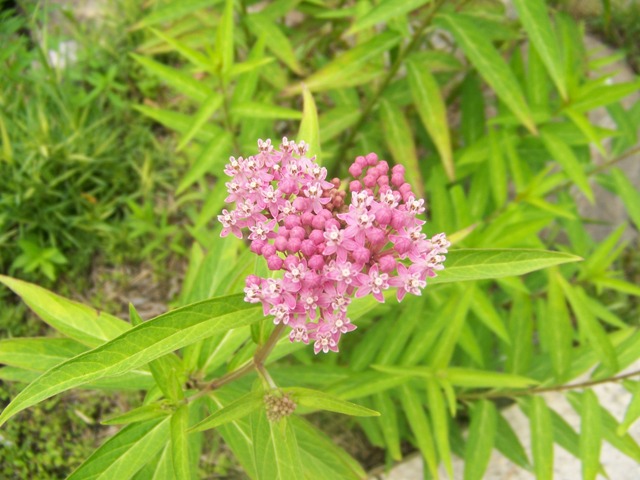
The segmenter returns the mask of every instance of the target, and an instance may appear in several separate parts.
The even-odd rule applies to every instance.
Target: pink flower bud
[[[362,168],[359,164],[355,163],[350,166],[349,171],[349,172],[354,178],[358,178],[362,173]]]
[[[279,256],[274,254],[267,258],[267,265],[269,269],[273,271],[278,270],[282,268],[284,262],[283,261]]]
[[[389,185],[389,177],[385,175],[380,175],[377,180],[377,184],[381,187],[384,187]]]
[[[396,187],[400,187],[404,182],[404,176],[403,174],[399,174],[393,173],[391,179],[391,184]]]
[[[327,231],[333,227],[331,226],[334,226],[339,229],[341,228],[339,221],[333,218],[328,220],[325,223],[325,231]]]
[[[297,215],[291,214],[286,217],[285,216],[284,224],[286,228],[290,230],[291,229],[297,226],[301,225],[300,217]]]
[[[289,238],[289,229],[288,229],[285,227],[280,227],[279,231],[278,232],[278,236],[281,236],[287,239]]]
[[[288,242],[287,238],[283,236],[277,236],[274,241],[274,245],[277,251],[282,252],[286,251]]]
[[[304,226],[311,226],[312,220],[313,222],[314,215],[311,211],[307,211],[302,214],[301,219],[301,224]]]
[[[373,166],[377,165],[378,161],[378,157],[377,154],[373,153],[369,153],[366,157],[367,163],[367,165],[372,166]]]
[[[384,255],[386,256],[381,257],[378,262],[379,266],[381,272],[388,273],[393,271],[396,267],[396,261],[393,256],[389,255]]]
[[[322,231],[320,230],[312,230],[310,234],[309,235],[309,239],[313,241],[314,245],[318,245],[324,241],[324,235]]]
[[[396,251],[401,255],[403,255],[411,249],[412,245],[412,243],[410,239],[405,237],[401,237],[396,240],[396,241],[394,246]]]
[[[411,186],[409,183],[405,183],[401,185],[398,190],[404,197],[404,194],[408,192],[409,194],[411,191]]]
[[[301,240],[305,239],[306,235],[306,230],[302,227],[298,226],[293,228],[292,228],[289,235],[290,239],[296,238],[300,240]]]
[[[263,249],[266,244],[266,241],[258,239],[251,241],[250,250],[255,254],[259,255],[261,254]]]
[[[293,265],[297,265],[299,263],[299,259],[297,257],[293,256],[286,256],[284,260],[284,266],[288,271]]]
[[[287,245],[287,251],[292,254],[297,252],[300,251],[301,243],[302,243],[301,239],[294,237],[292,237],[288,240]]]
[[[405,167],[403,165],[399,164],[392,166],[392,173],[395,174],[399,174],[404,175],[405,171]]]
[[[352,192],[357,192],[361,191],[362,187],[361,183],[359,181],[355,180],[349,183],[349,190]]]
[[[300,250],[306,257],[310,257],[316,253],[316,245],[311,239],[307,239],[302,241]]]
[[[352,254],[352,256],[356,263],[360,264],[364,264],[368,262],[370,258],[370,252],[367,248],[363,247],[357,247]]]
[[[276,249],[274,245],[270,244],[266,244],[262,249],[261,253],[265,258],[269,258],[271,256],[276,254]]]
[[[363,156],[357,156],[355,160],[355,164],[359,165],[362,169],[363,168],[367,166],[367,159]]]
[[[390,225],[397,231],[399,231],[405,226],[406,222],[406,218],[405,213],[397,210],[392,211],[392,219]]]
[[[372,188],[376,186],[376,182],[377,178],[369,173],[365,176],[363,180],[363,184],[368,188]]]
[[[296,181],[290,178],[285,178],[279,183],[278,187],[282,193],[289,195],[292,194],[297,193],[298,188],[297,185]]]
[[[373,227],[366,231],[366,236],[372,245],[376,247],[382,246],[387,243],[387,238],[385,232],[381,229]]]
[[[298,197],[294,200],[293,205],[293,207],[299,212],[305,212],[308,208],[308,203],[309,203],[306,198],[302,197]]]
[[[325,265],[325,260],[323,256],[321,255],[315,254],[317,255],[314,255],[309,259],[308,264],[309,268],[316,270],[322,270]]]
[[[323,216],[319,215],[317,215],[313,217],[312,222],[311,224],[314,229],[323,230],[326,222],[326,220]]]
[[[382,160],[382,161],[379,162],[377,167],[381,173],[382,174],[384,175],[388,173],[389,169],[389,165],[387,161]]]
[[[382,207],[376,212],[375,216],[376,220],[381,226],[385,226],[389,224],[391,221],[393,216],[390,208]]]
[[[331,211],[330,211],[325,208],[326,209],[321,210],[321,211],[319,215],[323,217],[326,220],[333,218],[333,215]]]

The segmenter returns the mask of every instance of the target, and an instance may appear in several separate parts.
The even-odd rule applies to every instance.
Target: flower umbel
[[[226,201],[236,203],[236,208],[230,211],[225,210],[217,217],[223,226],[221,236],[232,234],[240,238],[247,232],[252,252],[265,258],[269,269],[283,272],[282,278],[262,278],[252,275],[246,280],[245,301],[262,304],[265,314],[274,315],[274,323],[283,323],[291,328],[290,341],[313,342],[315,353],[337,351],[340,336],[357,328],[349,321],[347,309],[352,297],[370,295],[384,303],[384,290],[397,286],[397,298],[400,302],[406,294],[420,295],[429,278],[436,276],[436,271],[441,270],[450,244],[443,232],[429,239],[422,232],[423,221],[415,217],[425,211],[424,200],[416,198],[404,176],[404,166],[396,165],[392,168],[373,153],[358,157],[348,170],[353,177],[348,183],[350,202],[346,204],[347,192],[339,189],[342,182],[338,179],[327,180],[327,170],[307,155],[307,144],[291,142],[285,138],[277,151],[268,141],[258,140],[259,154],[245,158],[232,158],[224,171],[233,179],[226,184],[229,194]]]

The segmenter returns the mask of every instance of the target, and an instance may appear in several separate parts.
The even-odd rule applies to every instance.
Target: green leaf
[[[169,431],[169,416],[162,420],[153,420],[126,426],[114,436],[110,438],[67,478],[70,480],[81,480],[88,479],[95,480],[126,479],[130,478],[157,454],[167,442]]]
[[[578,160],[573,151],[568,145],[552,133],[552,127],[541,129],[540,137],[545,146],[554,160],[558,162],[562,167],[565,173],[585,195],[591,203],[595,203],[593,193],[583,167]]]
[[[385,23],[392,19],[399,17],[428,3],[431,0],[406,0],[399,2],[396,0],[382,0],[364,15],[356,20],[352,26],[347,31],[344,35],[352,35],[366,28],[368,28],[380,23]]]
[[[128,323],[105,312],[101,312],[92,308],[57,295],[39,286],[9,277],[0,275],[0,282],[15,292],[41,319],[64,335],[88,346],[94,347],[114,338],[131,328]]]
[[[506,373],[487,371],[458,367],[449,367],[443,372],[448,381],[453,385],[468,388],[526,388],[538,383],[537,381],[523,376]]]
[[[170,421],[170,428],[171,448],[173,460],[174,474],[177,479],[191,479],[190,466],[189,443],[187,437],[187,431],[189,419],[189,406],[185,404],[180,406],[173,414]]]
[[[396,387],[408,381],[411,377],[408,375],[382,375],[378,372],[363,372],[351,376],[344,380],[338,382],[327,389],[329,393],[343,399],[348,400],[360,398],[364,397]]]
[[[535,47],[538,54],[546,67],[558,90],[562,99],[566,100],[568,96],[566,81],[564,77],[564,68],[558,46],[558,41],[550,21],[547,8],[547,3],[543,0],[514,0],[514,4],[518,12],[520,19],[531,42]]]
[[[553,444],[554,440],[550,412],[543,398],[538,396],[532,396],[530,403],[530,409],[529,413],[531,425],[531,437],[534,468],[537,480],[553,479]]]
[[[214,166],[221,166],[221,159],[225,158],[224,153],[229,151],[231,147],[231,138],[229,134],[225,132],[224,134],[213,138],[209,143],[204,146],[187,172],[182,176],[176,192],[179,195],[194,183],[202,178],[208,172],[212,171]],[[216,172],[219,176],[222,172]]]
[[[195,137],[210,118],[218,109],[222,104],[223,100],[223,96],[217,92],[212,92],[207,98],[202,101],[202,104],[195,115],[187,131],[183,135],[175,151],[180,151]]]
[[[585,390],[582,396],[582,407],[580,413],[581,419],[580,446],[580,455],[582,462],[583,475],[582,476],[584,480],[595,480],[599,472],[601,443],[602,443],[601,412],[600,405],[596,396],[591,390]]]
[[[412,186],[420,198],[424,198],[424,184],[418,162],[417,153],[410,126],[402,110],[387,100],[383,98],[380,103],[380,115],[383,128],[385,132],[385,141],[390,152],[396,164],[402,164],[406,169],[406,176],[407,180]]]
[[[493,89],[498,97],[505,103],[514,114],[532,133],[536,134],[536,128],[531,113],[524,96],[515,76],[501,55],[477,26],[475,18],[462,14],[441,14],[436,17],[436,24],[452,33],[457,42],[476,69]]]
[[[425,128],[431,137],[440,155],[442,164],[449,180],[454,181],[455,175],[450,135],[447,118],[446,105],[437,81],[428,68],[413,61],[408,61],[406,65],[411,94],[419,115]],[[391,0],[390,3],[399,4],[405,3]]]
[[[495,439],[495,447],[507,458],[517,465],[527,470],[531,471],[532,467],[526,452],[518,436],[517,436],[509,422],[498,412],[497,419],[497,433]]]
[[[58,364],[87,350],[88,348],[74,340],[63,338],[39,337],[35,338],[11,338],[0,340],[0,364],[32,370],[38,372],[44,371]]]
[[[176,21],[189,14],[197,10],[220,3],[222,0],[183,0],[178,3],[170,3],[155,9],[131,27],[133,30],[142,28],[161,23]]]
[[[356,416],[379,416],[380,413],[362,406],[346,401],[321,391],[298,387],[283,388],[282,392],[287,392],[292,394],[294,399],[299,405],[318,410],[330,411],[347,415]]]
[[[438,461],[436,455],[435,445],[429,420],[426,413],[423,408],[421,400],[417,392],[407,384],[401,386],[401,402],[410,428],[415,438],[417,446],[422,454],[430,473],[434,478],[438,478]]]
[[[393,460],[400,461],[402,457],[400,438],[396,408],[389,395],[385,393],[376,393],[373,397],[373,403],[375,408],[380,411],[380,417],[378,423],[381,429],[387,451],[389,455]]]
[[[490,181],[491,191],[495,205],[499,207],[503,206],[507,200],[508,194],[508,184],[506,167],[506,163],[503,156],[501,143],[499,139],[499,133],[494,129],[490,127],[489,134],[490,152],[488,166],[490,173]]]
[[[197,102],[203,102],[211,93],[210,89],[203,83],[188,75],[179,70],[169,67],[147,57],[131,53],[132,58],[135,60],[152,74],[165,82],[171,87],[181,94],[183,94]]]
[[[558,380],[563,381],[570,367],[573,348],[572,344],[573,338],[573,330],[569,313],[559,282],[557,280],[557,272],[554,272],[549,275],[549,282],[545,315],[538,316],[540,335],[540,339],[543,349],[550,355],[554,371]]]
[[[429,379],[426,381],[428,405],[431,413],[431,418],[433,422],[434,436],[440,457],[448,474],[449,478],[453,478],[453,468],[451,454],[451,449],[449,439],[448,413],[446,409],[443,395],[439,385],[435,379]]]
[[[366,68],[372,60],[376,59],[400,42],[402,37],[394,32],[387,31],[375,36],[370,40],[353,48],[336,58],[308,77],[301,83],[290,86],[284,91],[284,95],[294,95],[302,92],[305,86],[312,92],[334,89],[357,85],[371,79],[370,73],[376,75],[380,72],[372,72]]]
[[[232,104],[231,112],[234,117],[245,119],[292,119],[296,120],[302,118],[302,114],[297,110],[267,103],[250,101],[245,101]]]
[[[223,75],[228,73],[233,66],[234,60],[234,0],[226,0],[224,11],[217,29],[217,53],[220,59]]]
[[[333,480],[337,479],[356,480],[367,478],[367,474],[357,462],[344,449],[337,446],[334,441],[321,431],[302,418],[294,415],[288,418],[289,423],[293,426],[301,457],[305,478],[313,478],[319,480]]]
[[[445,283],[484,279],[498,278],[522,275],[534,271],[565,263],[580,261],[580,257],[562,252],[531,249],[459,249],[450,251],[444,264],[445,269],[439,272],[437,277],[428,280],[429,284]]]
[[[233,422],[250,414],[259,408],[264,405],[264,391],[253,391],[241,397],[229,404],[221,408],[191,428],[191,432],[198,432],[215,428],[226,423]],[[215,391],[209,395],[215,397]]]
[[[168,312],[144,323],[126,332],[115,339],[90,351],[77,356],[46,372],[22,391],[16,397],[5,409],[0,416],[0,425],[20,411],[56,394],[98,379],[127,372],[177,349],[229,329],[251,324],[263,319],[262,310],[243,301],[243,294],[224,297],[218,297]]]
[[[309,154],[314,155],[319,162],[321,162],[322,158],[319,123],[318,118],[318,113],[314,99],[310,91],[305,87],[303,90],[303,113],[298,135],[298,141],[305,141],[309,146]]]
[[[189,116],[173,111],[149,107],[142,105],[134,105],[134,108],[146,116],[156,121],[166,127],[179,133],[184,134],[189,128],[191,124],[191,119]],[[220,128],[213,124],[205,124],[197,134],[197,138],[204,141],[208,141],[224,133]]]
[[[578,322],[579,329],[586,337],[590,345],[596,352],[600,361],[608,368],[615,372],[618,368],[618,364],[614,348],[605,330],[588,307],[587,296],[583,289],[579,286],[571,286],[559,273],[556,278],[560,284],[569,302]]]
[[[632,394],[631,398],[627,407],[624,418],[616,430],[617,435],[622,436],[626,434],[628,430],[640,417],[640,382],[629,382],[628,385],[629,385],[628,389]]]
[[[174,38],[167,35],[161,31],[151,28],[151,32],[159,38],[171,46],[176,51],[195,66],[209,70],[211,69],[212,63],[207,56]]]
[[[480,400],[474,407],[471,412],[471,419],[465,453],[464,480],[481,480],[487,468],[493,447],[497,426],[497,414],[495,405],[491,402],[486,400]]]
[[[465,289],[462,293],[458,289],[457,295],[458,298],[456,307],[447,325],[440,336],[436,345],[429,357],[429,365],[438,370],[448,366],[452,357],[461,332],[466,320],[473,291],[470,289]]]
[[[295,480],[304,478],[303,469],[295,433],[287,416],[275,422],[271,422],[267,420],[265,412],[261,410],[252,415],[252,427],[257,478],[266,480],[279,479],[288,479]]]
[[[300,75],[303,74],[303,68],[296,56],[290,41],[277,25],[271,19],[264,15],[258,14],[254,14],[244,16],[245,21],[247,22],[250,29],[254,32],[257,37],[263,37],[269,50],[294,72]]]
[[[152,403],[154,404],[144,405],[123,413],[111,416],[100,423],[104,425],[122,425],[145,421],[170,415],[172,413],[172,409],[167,404],[161,403]]]
[[[485,292],[479,288],[473,288],[474,292],[471,304],[471,309],[476,316],[481,320],[484,325],[495,333],[499,337],[508,344],[511,342],[504,323],[493,304]]]
[[[617,168],[611,169],[611,175],[614,181],[614,187],[624,204],[628,215],[635,225],[636,229],[640,230],[640,194],[627,175]]]
[[[637,93],[640,88],[640,81],[621,83],[610,85],[605,85],[594,88],[582,88],[575,100],[568,105],[574,112],[583,113],[589,112],[599,107],[605,106],[617,102],[630,95]]]

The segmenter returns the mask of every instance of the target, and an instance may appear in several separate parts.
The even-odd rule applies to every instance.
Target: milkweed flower
[[[416,217],[425,211],[424,199],[417,199],[405,177],[404,167],[396,165],[392,168],[374,153],[357,157],[349,169],[352,178],[342,182],[338,179],[327,180],[327,169],[317,164],[315,157],[307,157],[307,144],[290,141],[285,137],[277,150],[269,141],[258,140],[258,154],[245,158],[231,158],[224,171],[232,180],[226,184],[229,195],[226,200],[236,205],[234,209],[222,211],[218,218],[222,226],[221,237],[232,234],[242,239],[246,232],[252,252],[264,257],[270,270],[282,272],[280,278],[262,278],[252,274],[246,279],[245,301],[262,304],[265,315],[272,315],[274,323],[290,326],[290,341],[312,342],[315,353],[337,351],[341,336],[356,329],[347,315],[351,298],[371,295],[380,302],[384,302],[384,291],[397,287],[396,295],[399,302],[408,294],[419,295],[428,282],[441,269],[450,244],[443,232],[429,239],[421,230],[425,222]]]

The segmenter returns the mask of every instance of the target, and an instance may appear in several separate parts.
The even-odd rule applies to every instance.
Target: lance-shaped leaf
[[[602,427],[601,410],[600,405],[596,396],[591,390],[586,390],[582,396],[582,403],[580,411],[581,422],[580,437],[580,454],[582,462],[582,471],[584,480],[595,480],[599,471],[600,461],[599,461],[602,442]]]
[[[320,161],[322,160],[319,127],[318,114],[315,101],[310,91],[305,87],[303,90],[303,113],[298,135],[298,141],[305,141],[309,146],[309,154],[315,156]]]
[[[36,338],[12,338],[0,340],[0,364],[32,370],[38,372],[42,372],[62,362],[87,350],[87,347],[74,340],[63,338],[38,337]]]
[[[180,2],[173,2],[160,6],[144,17],[130,28],[134,30],[162,23],[176,21],[197,10],[220,3],[222,0],[183,0]]]
[[[397,410],[389,395],[385,393],[378,393],[373,396],[374,407],[382,413],[378,423],[381,429],[384,440],[385,446],[390,457],[397,461],[402,460],[402,455],[400,441],[400,434],[398,426]]]
[[[385,52],[389,50],[401,40],[401,36],[393,32],[387,31],[379,35],[375,35],[372,39],[349,50],[326,65],[305,79],[303,83],[296,84],[286,89],[284,93],[288,95],[298,94],[306,87],[313,92],[339,88],[357,85],[371,79],[371,75],[376,75],[381,72],[368,70],[367,66],[372,60],[377,59]]]
[[[415,437],[415,442],[420,450],[431,474],[434,478],[438,478],[437,468],[438,464],[433,436],[430,422],[422,404],[419,394],[412,388],[406,384],[401,386],[401,402],[410,427]]]
[[[266,45],[273,54],[277,57],[293,71],[298,74],[303,74],[303,68],[296,56],[290,41],[287,37],[280,29],[277,24],[265,15],[259,14],[246,15],[244,19],[248,24],[252,31],[256,32],[258,37],[264,37]]]
[[[231,136],[226,132],[223,134],[215,137],[202,147],[202,149],[189,169],[182,177],[178,186],[176,193],[181,194],[190,186],[195,182],[201,179],[207,172],[214,171],[214,167],[223,164],[225,158],[224,153],[229,151],[231,144]]]
[[[222,104],[223,100],[223,96],[217,92],[213,92],[204,99],[200,107],[194,117],[188,129],[181,139],[176,149],[178,151],[182,150],[199,132],[209,119]]]
[[[346,33],[346,35],[351,35],[366,28],[368,28],[380,23],[385,23],[394,18],[401,16],[430,2],[430,0],[405,0],[401,1],[393,0],[382,0],[365,14],[356,21]]]
[[[538,480],[553,479],[553,433],[550,413],[544,399],[538,396],[534,396],[531,400],[529,411],[531,430],[532,449],[535,473]]]
[[[298,387],[292,387],[281,389],[285,392],[291,393],[295,402],[300,405],[314,409],[330,411],[347,415],[356,416],[380,416],[379,412],[370,409],[341,399],[321,391]]]
[[[226,423],[235,421],[248,415],[259,408],[264,405],[264,391],[255,391],[249,393],[226,405],[215,412],[191,428],[191,431],[197,432],[215,428]],[[215,396],[215,393],[211,395]]]
[[[486,400],[481,400],[474,407],[471,412],[471,419],[465,453],[465,457],[464,480],[481,480],[483,477],[489,462],[495,439],[497,426],[497,412],[494,403]]]
[[[294,429],[287,416],[275,422],[267,421],[265,410],[254,412],[251,419],[253,446],[257,476],[258,480],[287,479],[293,479],[304,478],[302,463]]]
[[[420,170],[415,144],[409,123],[402,110],[398,107],[386,99],[382,99],[380,105],[380,113],[382,124],[385,134],[385,140],[395,162],[402,165],[406,168],[406,176],[407,180],[411,185],[419,198],[424,198],[424,184]]]
[[[498,412],[497,419],[497,433],[495,439],[495,446],[503,455],[516,464],[527,470],[531,471],[532,467],[526,452],[518,436],[517,436],[510,423]]]
[[[449,180],[454,180],[455,176],[450,136],[447,118],[446,106],[436,79],[425,65],[420,65],[414,60],[406,62],[407,74],[413,99],[422,123],[432,139],[440,155],[442,164]]]
[[[167,66],[147,57],[135,54],[130,54],[135,60],[151,73],[165,82],[171,87],[181,94],[185,95],[198,102],[202,102],[210,95],[211,91],[206,85],[185,73],[179,70]]]
[[[550,76],[553,80],[562,98],[566,100],[568,97],[564,68],[558,46],[558,41],[550,21],[546,3],[542,0],[514,0],[514,4],[519,14],[522,23],[541,60],[544,64]]]
[[[122,374],[136,368],[177,349],[221,332],[259,321],[263,318],[261,310],[243,301],[243,295],[224,296],[194,304],[163,314],[128,331],[108,343],[73,358],[47,371],[18,394],[0,415],[0,425],[16,413],[45,399],[67,390],[104,377]]]
[[[129,425],[108,440],[97,450],[76,470],[69,476],[67,480],[79,480],[90,479],[95,480],[126,479],[130,478],[148,462],[167,442],[169,430],[169,417],[162,420],[151,420],[146,422]]]
[[[173,464],[175,478],[180,479],[187,479],[191,478],[190,467],[189,443],[187,437],[187,431],[189,419],[189,406],[184,404],[177,408],[171,417],[170,422],[170,433]]]
[[[0,282],[8,287],[21,297],[26,304],[46,323],[66,336],[91,347],[97,346],[125,332],[131,328],[128,323],[105,312],[101,312],[90,307],[57,295],[39,286],[9,277],[0,275]]]
[[[530,110],[520,86],[513,72],[500,54],[487,38],[484,32],[478,27],[474,18],[463,14],[441,14],[436,17],[436,23],[451,33],[468,58],[481,75],[493,89],[498,97],[504,102],[514,114],[531,132],[536,133],[536,128]]]
[[[445,405],[444,397],[438,383],[435,379],[428,379],[426,382],[428,404],[433,424],[435,442],[437,446],[440,458],[443,462],[449,478],[453,478],[453,468],[451,454],[451,449],[449,436],[448,415]]]
[[[428,284],[457,282],[461,281],[497,278],[522,275],[534,271],[565,263],[581,261],[580,257],[562,252],[531,249],[460,249],[450,251],[444,264],[445,269],[439,272],[437,277],[428,280]]]
[[[462,387],[471,388],[526,388],[538,383],[537,381],[523,376],[506,373],[480,370],[458,367],[451,367],[443,371],[443,374],[451,384]]]
[[[150,420],[167,416],[172,414],[172,408],[166,403],[155,403],[147,405],[143,405],[126,412],[109,417],[101,422],[104,425],[123,425]]]

